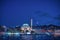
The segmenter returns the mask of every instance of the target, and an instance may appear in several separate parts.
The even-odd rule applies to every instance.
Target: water
[[[11,36],[5,35],[0,36],[0,40],[54,40],[54,37],[52,35],[40,34],[21,34],[18,36],[14,36],[16,35]]]

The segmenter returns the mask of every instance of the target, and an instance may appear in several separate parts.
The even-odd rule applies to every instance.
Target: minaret
[[[31,21],[31,27],[32,29],[33,22],[32,18]]]

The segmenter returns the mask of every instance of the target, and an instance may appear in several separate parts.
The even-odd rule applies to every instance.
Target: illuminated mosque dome
[[[21,28],[23,30],[30,30],[30,28],[29,24],[23,24]]]

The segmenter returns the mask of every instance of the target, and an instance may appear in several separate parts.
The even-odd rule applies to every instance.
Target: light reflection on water
[[[51,34],[50,36],[45,34],[21,34],[18,36],[14,36],[16,35],[12,36],[4,35],[6,36],[0,36],[0,39],[3,40],[54,40],[54,38]]]

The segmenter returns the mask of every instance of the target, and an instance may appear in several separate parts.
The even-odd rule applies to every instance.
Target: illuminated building
[[[31,30],[31,27],[27,24],[23,24],[22,28],[21,26],[21,30],[27,31],[25,30]]]

